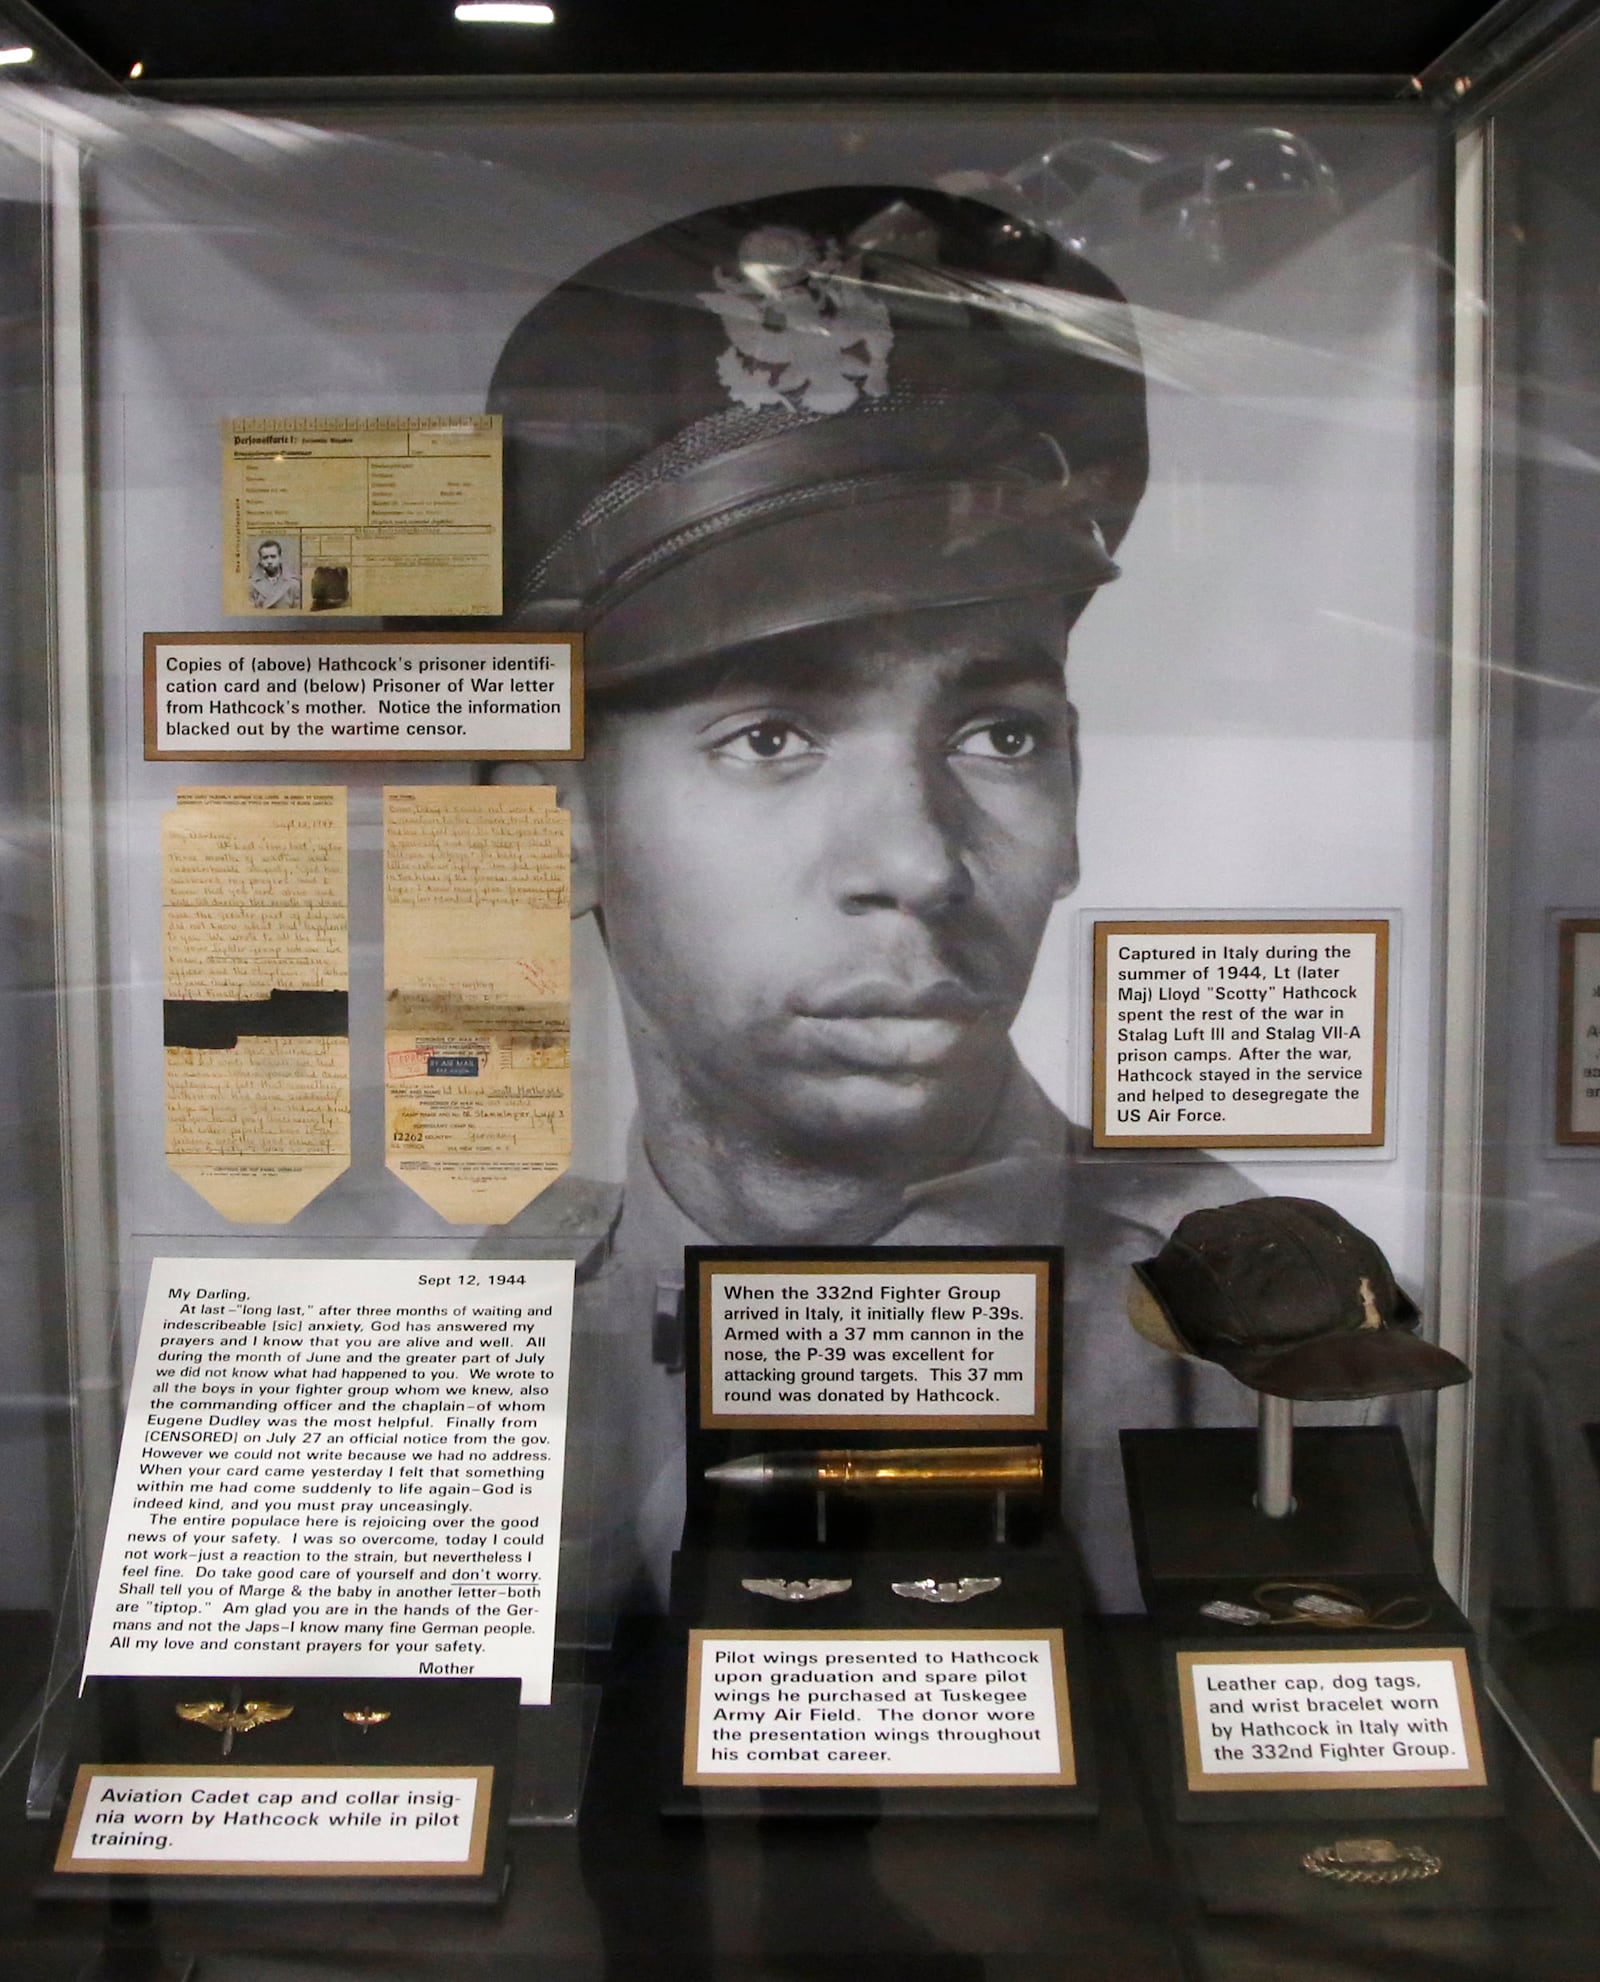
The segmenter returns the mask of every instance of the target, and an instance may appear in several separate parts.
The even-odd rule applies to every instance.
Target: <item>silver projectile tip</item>
[[[704,1478],[723,1486],[760,1488],[767,1484],[770,1476],[767,1459],[757,1456],[731,1460],[706,1468]]]

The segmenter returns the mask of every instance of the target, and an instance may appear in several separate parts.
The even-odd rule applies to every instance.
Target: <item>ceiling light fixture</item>
[[[0,47],[0,65],[21,65],[33,61],[36,51],[30,46],[12,46],[10,47]]]
[[[554,8],[543,4],[520,4],[520,0],[465,0],[454,8],[455,19],[465,23],[528,26],[549,26],[555,23]]]

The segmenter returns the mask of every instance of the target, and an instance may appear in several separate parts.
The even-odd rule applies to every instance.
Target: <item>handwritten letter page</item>
[[[231,1222],[286,1223],[349,1165],[348,960],[345,791],[337,787],[281,787],[273,789],[200,788],[181,791],[162,824],[166,1155],[174,1171]]]
[[[388,1167],[446,1219],[461,1224],[503,1224],[566,1171],[571,1149],[569,819],[549,787],[390,787],[384,793],[387,1161]]]

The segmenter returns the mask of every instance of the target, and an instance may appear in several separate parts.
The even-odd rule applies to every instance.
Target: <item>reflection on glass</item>
[[[1143,236],[1142,246],[1159,246],[1179,267],[1225,286],[1250,280],[1308,243],[1339,218],[1344,206],[1335,172],[1310,140],[1280,126],[1250,126],[1226,133],[1202,151],[1165,152],[1153,146],[1098,138],[1071,138],[999,175],[967,174],[960,186],[946,181],[946,190],[1008,196],[1003,202],[1026,214],[1072,252],[1094,254]]]

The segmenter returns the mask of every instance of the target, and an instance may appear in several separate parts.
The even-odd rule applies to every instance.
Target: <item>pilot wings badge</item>
[[[739,245],[737,271],[714,270],[715,292],[700,292],[699,299],[721,318],[730,341],[717,363],[718,376],[735,403],[752,408],[773,406],[816,415],[848,411],[861,397],[880,398],[888,392],[887,367],[894,334],[886,306],[862,287],[859,260],[842,256],[834,244],[824,246],[798,228],[766,226],[747,234]]]
[[[852,1578],[829,1579],[825,1578],[794,1579],[774,1578],[743,1578],[740,1586],[749,1593],[786,1603],[809,1602],[846,1593],[852,1588]]]

